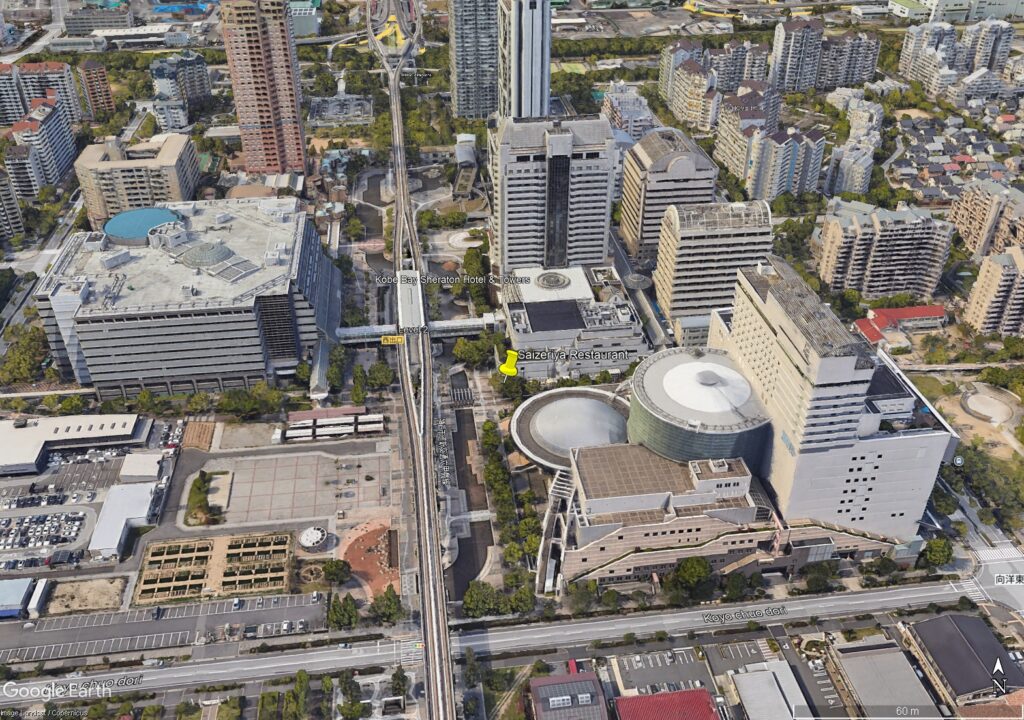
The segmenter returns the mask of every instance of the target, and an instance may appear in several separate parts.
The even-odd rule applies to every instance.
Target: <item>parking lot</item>
[[[352,511],[358,508],[381,508],[390,505],[390,455],[371,455],[338,457],[318,452],[305,452],[258,457],[214,460],[206,465],[206,471],[227,471],[233,474],[229,500],[225,515],[225,525],[275,520],[314,519],[334,515],[338,510]]]
[[[623,689],[636,688],[640,694],[651,694],[662,692],[701,688],[705,688],[714,694],[715,686],[707,666],[698,649],[689,647],[663,651],[623,655],[616,658],[617,670]]]
[[[762,662],[766,659],[764,654],[756,641],[746,641],[742,642],[727,643],[705,646],[707,657],[712,671],[715,676],[725,675],[731,670],[735,672],[750,664]]]
[[[202,617],[226,614],[236,615],[243,613],[263,610],[284,609],[322,604],[324,600],[322,596],[315,604],[310,594],[303,594],[254,597],[239,599],[239,609],[234,609],[235,600],[222,600],[209,602],[172,605],[160,608],[159,619],[164,621],[182,618]],[[82,614],[42,619],[36,623],[35,632],[63,631],[122,623],[133,623],[154,621],[154,607],[117,612]],[[243,623],[245,618],[239,618]]]
[[[58,643],[0,650],[0,663],[23,662],[39,662],[54,659],[83,656],[95,656],[121,652],[141,651],[189,645],[195,636],[195,631],[177,631],[172,632],[74,642]]]

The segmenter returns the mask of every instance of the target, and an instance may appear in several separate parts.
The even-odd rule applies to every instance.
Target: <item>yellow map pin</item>
[[[503,380],[508,377],[514,377],[518,375],[517,365],[518,355],[518,351],[508,350],[506,352],[506,359],[498,368],[499,372],[505,376]]]

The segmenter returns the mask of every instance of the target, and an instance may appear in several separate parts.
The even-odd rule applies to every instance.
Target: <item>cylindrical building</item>
[[[632,394],[627,429],[629,442],[643,445],[662,456],[678,461],[742,457],[753,471],[760,467],[764,448],[769,446],[769,420],[749,383],[736,368],[724,352],[707,349],[673,348],[651,355],[638,366],[632,378]]]

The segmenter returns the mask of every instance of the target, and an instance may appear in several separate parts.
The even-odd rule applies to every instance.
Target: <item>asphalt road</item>
[[[107,693],[106,687],[114,695],[137,691],[151,692],[191,686],[232,683],[251,678],[270,678],[292,675],[302,668],[310,673],[330,672],[336,669],[376,665],[387,666],[398,663],[408,656],[408,648],[398,641],[381,641],[376,644],[343,649],[336,647],[319,650],[249,656],[240,658],[192,662],[178,666],[145,668],[99,673],[77,678],[50,679],[20,683],[9,683],[0,687],[0,706],[25,706],[30,698],[46,698],[56,692],[62,697],[94,698]]]
[[[537,624],[452,634],[453,654],[462,655],[466,647],[472,647],[477,654],[491,654],[534,649],[558,648],[571,644],[583,644],[596,640],[613,640],[630,633],[649,635],[663,629],[671,634],[684,633],[689,630],[704,631],[718,627],[743,627],[750,619],[766,625],[802,620],[813,616],[824,617],[868,613],[938,603],[954,602],[964,593],[961,588],[946,584],[917,586],[858,592],[837,593],[832,595],[731,605],[708,606],[704,608],[662,612],[648,615],[631,615],[547,624]],[[740,613],[744,615],[722,621],[721,615]]]

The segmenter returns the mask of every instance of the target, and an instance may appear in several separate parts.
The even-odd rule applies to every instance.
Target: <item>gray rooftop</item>
[[[981,618],[963,615],[945,615],[916,623],[911,626],[914,633],[931,658],[938,671],[958,697],[992,690],[992,670],[997,659],[1001,661],[1009,691],[1024,688],[1024,674],[1009,656],[1006,650]]]
[[[700,146],[687,135],[678,129],[662,127],[650,131],[630,150],[640,161],[642,166],[653,172],[664,172],[681,160],[690,164],[698,171],[713,170],[717,171],[717,167]]]
[[[770,207],[763,199],[746,202],[720,203],[707,203],[699,205],[676,205],[680,229],[693,229],[705,234],[710,229],[741,228],[751,228],[751,233],[756,228],[770,229],[772,223]]]
[[[609,720],[600,681],[594,673],[579,673],[571,676],[557,676],[533,679],[530,683],[530,691],[537,720]]]
[[[305,210],[296,198],[260,199],[165,203],[157,205],[178,213],[179,219],[152,229],[143,242],[127,244],[99,233],[78,233],[70,237],[36,293],[64,292],[85,295],[79,315],[102,315],[163,310],[192,310],[213,307],[249,307],[257,296],[286,293],[290,279],[295,276],[306,220]]]
[[[834,357],[857,356],[859,367],[873,367],[870,348],[864,340],[853,335],[848,329],[790,265],[777,256],[769,256],[767,264],[760,264],[754,268],[744,268],[739,271],[763,300],[773,297],[792,321],[801,331],[805,339],[819,357]]]
[[[0,610],[13,609],[23,607],[29,591],[33,582],[33,578],[18,578],[10,579],[0,580]]]
[[[510,145],[512,152],[542,151],[546,148],[548,135],[572,134],[574,147],[592,146],[601,147],[615,139],[608,119],[600,115],[580,116],[566,120],[543,118],[506,118],[501,121],[496,131],[499,135],[501,143]]]
[[[941,716],[929,694],[922,685],[902,649],[894,643],[875,637],[835,648],[840,664],[859,699],[865,716],[869,718],[890,718],[896,716],[898,708],[909,708],[914,717],[937,718]]]

